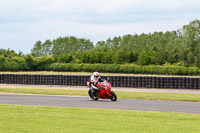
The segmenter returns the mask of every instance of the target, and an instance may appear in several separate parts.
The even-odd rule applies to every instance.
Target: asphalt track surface
[[[35,95],[13,94],[0,94],[0,104],[5,104],[24,105],[45,106],[66,107],[90,108],[116,109],[127,110],[151,111],[168,112],[190,113],[195,114],[200,114],[200,102],[196,102],[174,101],[169,101],[149,100],[137,100],[123,99],[119,99],[115,102],[111,101],[107,99],[99,99],[98,101],[94,101],[89,98],[89,96],[87,97],[75,97],[65,96]],[[113,91],[118,90],[130,91],[151,92],[160,92],[181,93],[200,93],[200,90],[178,89],[160,89],[138,88],[126,88],[120,87],[122,88],[112,88]],[[0,87],[9,87],[30,88],[41,88],[62,89],[88,89],[88,87],[86,86],[69,86],[47,85],[32,85],[12,84],[0,84]]]
[[[92,108],[113,109],[130,110],[149,111],[170,112],[188,113],[195,114],[200,114],[200,102],[194,102],[174,101],[169,101],[149,100],[135,100],[123,99],[119,99],[115,102],[111,101],[107,99],[99,99],[98,101],[94,101],[92,100],[88,97],[78,97],[62,96],[42,95],[34,95],[14,94],[0,94],[0,104],[4,104],[23,105],[46,106],[63,107],[88,108]]]

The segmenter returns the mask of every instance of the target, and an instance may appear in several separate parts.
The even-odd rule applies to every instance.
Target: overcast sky
[[[0,0],[0,48],[8,49],[9,48],[15,50],[17,53],[21,50],[24,54],[29,53],[34,46],[35,42],[39,40],[43,42],[48,39],[54,40],[59,37],[70,36],[75,36],[79,38],[83,38],[90,39],[95,45],[97,41],[107,40],[109,37],[122,36],[126,34],[131,34],[152,33],[156,31],[161,31],[165,32],[179,29],[183,26],[196,19],[200,19],[200,0]]]

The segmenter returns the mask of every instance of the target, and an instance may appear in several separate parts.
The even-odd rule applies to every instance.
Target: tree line
[[[60,37],[54,40],[46,40],[45,42],[37,41],[31,51],[31,55],[35,57],[48,56],[52,56],[55,60],[55,62],[64,63],[71,63],[69,62],[78,63],[91,63],[114,64],[135,63],[139,65],[162,65],[167,63],[170,64],[176,64],[186,66],[200,66],[200,20],[194,20],[189,23],[176,31],[158,32],[151,33],[147,34],[139,34],[130,35],[130,34],[113,38],[109,38],[105,41],[99,41],[95,46],[90,40],[83,38],[77,38],[72,36],[68,37]]]
[[[34,45],[29,54],[25,55],[22,52],[16,53],[12,50],[8,49],[9,50],[0,49],[0,71],[4,68],[7,69],[12,66],[9,65],[15,66],[16,70],[24,68],[24,70],[34,69],[35,70],[41,70],[46,69],[50,70],[51,65],[51,69],[60,70],[60,67],[67,63],[74,64],[80,64],[81,67],[83,63],[84,64],[103,64],[110,64],[110,66],[125,65],[135,65],[143,67],[144,66],[172,66],[191,67],[195,68],[195,72],[200,66],[200,20],[193,20],[188,25],[184,25],[182,28],[175,31],[159,32],[144,34],[125,35],[112,38],[109,38],[105,41],[98,41],[95,45],[88,39],[82,38],[78,38],[73,36],[65,37],[59,37],[53,40],[47,40],[43,42],[37,41]],[[21,61],[21,66],[17,66]],[[116,67],[116,70],[121,68],[120,67]],[[55,69],[56,65],[57,69]],[[60,64],[61,66],[57,65]]]

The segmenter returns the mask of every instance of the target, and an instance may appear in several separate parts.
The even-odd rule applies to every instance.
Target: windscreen
[[[103,85],[105,86],[109,86],[106,80],[105,82],[104,80]]]

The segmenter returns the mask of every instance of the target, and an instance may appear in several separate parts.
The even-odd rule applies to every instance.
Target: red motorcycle
[[[99,98],[104,99],[109,99],[113,101],[116,101],[117,99],[117,98],[116,94],[112,91],[111,90],[111,83],[110,85],[109,80],[109,79],[102,82],[97,83],[96,87],[100,88],[97,90],[99,91],[97,91],[93,93],[92,94],[92,89],[90,88],[88,92],[89,95],[91,99],[95,100],[96,102]],[[89,82],[87,82],[88,87],[89,86]]]

